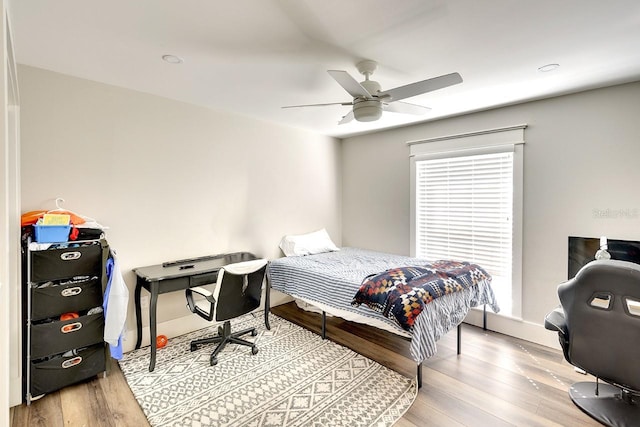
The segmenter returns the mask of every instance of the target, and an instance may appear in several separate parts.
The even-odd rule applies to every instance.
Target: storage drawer
[[[52,281],[76,276],[93,275],[101,276],[102,272],[102,244],[91,245],[59,249],[53,249],[31,252],[31,281],[35,282]]]
[[[33,361],[30,366],[30,392],[33,397],[50,392],[94,376],[101,372],[105,372],[105,349],[104,344],[101,344],[77,351],[77,355],[65,356],[57,356],[49,360],[34,363]]]
[[[39,320],[51,317],[56,317],[63,313],[70,312],[78,312],[102,305],[102,284],[100,279],[96,276],[82,281],[77,281],[70,283],[32,289],[32,312],[31,316],[32,320]]]
[[[45,356],[64,352],[72,349],[89,346],[103,341],[104,329],[104,320],[103,313],[98,313],[90,315],[82,316],[77,318],[64,321],[59,321],[33,325],[31,329],[31,359],[41,358]]]

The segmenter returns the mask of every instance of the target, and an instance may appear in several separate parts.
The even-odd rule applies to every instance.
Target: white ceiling
[[[19,63],[200,105],[225,110],[333,136],[343,137],[487,108],[625,82],[640,80],[640,0],[203,0],[12,0],[10,6],[16,56]],[[349,95],[325,72],[329,69],[346,70],[360,82],[355,63],[364,58],[380,63],[372,79],[380,82],[383,90],[457,71],[465,81],[461,84],[404,100],[433,108],[424,117],[385,113],[379,122],[336,124],[350,107],[338,106],[280,109],[286,105],[352,101]],[[184,59],[184,63],[174,66],[161,60],[163,54],[174,54]],[[545,73],[536,70],[549,62],[561,64],[557,70]]]

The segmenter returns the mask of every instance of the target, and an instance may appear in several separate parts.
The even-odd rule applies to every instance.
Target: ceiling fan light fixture
[[[380,101],[376,100],[361,100],[354,103],[353,109],[354,117],[357,121],[364,122],[377,121],[382,115],[382,105]]]

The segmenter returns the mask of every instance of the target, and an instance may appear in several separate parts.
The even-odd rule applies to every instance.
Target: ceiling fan
[[[337,105],[353,106],[353,110],[340,119],[339,124],[348,123],[354,119],[358,121],[365,122],[378,120],[381,116],[383,111],[389,111],[399,113],[420,115],[428,112],[431,108],[405,102],[400,102],[400,100],[461,83],[463,78],[457,72],[409,84],[381,92],[381,87],[379,83],[369,79],[377,67],[377,62],[369,60],[365,60],[356,64],[358,71],[365,76],[365,80],[359,83],[345,71],[337,70],[328,70],[328,72],[354,99],[350,102],[342,102],[286,106],[281,108],[292,108]]]

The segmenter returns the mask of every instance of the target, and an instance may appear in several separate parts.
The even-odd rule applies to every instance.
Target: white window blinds
[[[415,160],[416,256],[431,260],[446,259],[468,261],[479,264],[493,276],[493,287],[501,304],[511,300],[513,213],[513,152],[504,152]]]

